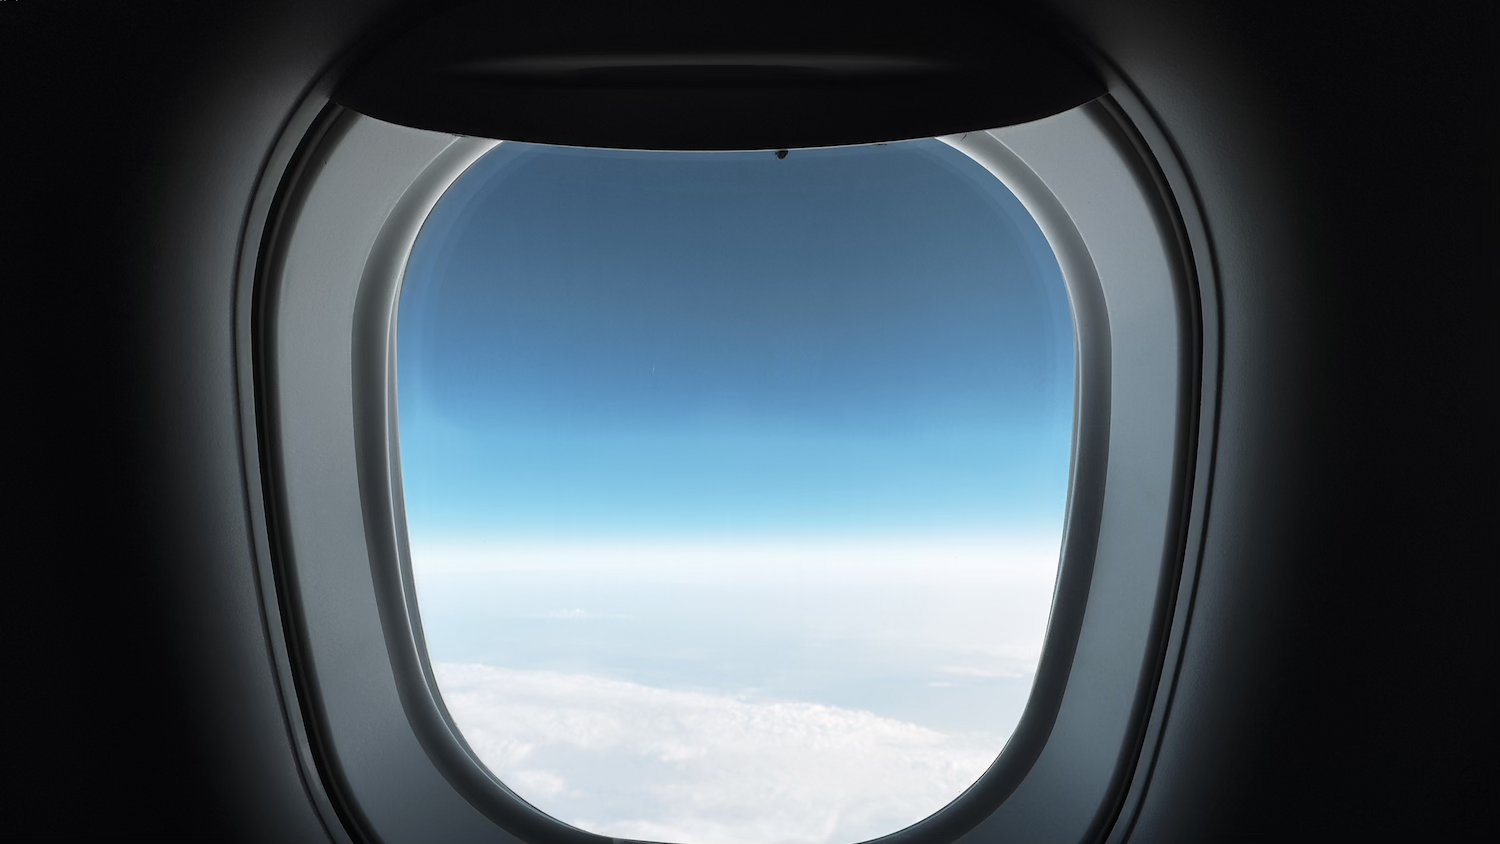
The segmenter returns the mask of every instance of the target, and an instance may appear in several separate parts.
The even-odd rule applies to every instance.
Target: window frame
[[[402,272],[421,225],[446,188],[497,142],[396,127],[312,97],[289,127],[253,207],[247,241],[261,248],[242,256],[238,332],[246,461],[256,485],[258,556],[267,615],[282,620],[277,654],[284,699],[307,778],[328,824],[372,840],[515,841],[602,844],[613,839],[569,827],[529,806],[479,763],[446,713],[426,657],[406,542],[395,409],[395,322]],[[1031,696],[1011,741],[983,777],[948,806],[923,821],[877,840],[894,844],[981,840],[1094,840],[1114,825],[1164,712],[1156,694],[1174,636],[1179,648],[1188,602],[1177,600],[1184,558],[1206,511],[1195,477],[1201,470],[1204,360],[1202,284],[1183,216],[1149,144],[1114,96],[1035,123],[945,138],[1007,184],[1037,220],[1058,258],[1073,303],[1077,352],[1074,453],[1057,589]]]

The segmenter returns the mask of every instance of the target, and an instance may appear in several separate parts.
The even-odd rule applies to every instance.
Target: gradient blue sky
[[[774,154],[631,153],[504,144],[480,161],[442,198],[420,234],[407,270],[398,320],[399,427],[413,568],[425,639],[448,710],[481,760],[524,799],[559,819],[604,835],[699,844],[846,844],[895,831],[936,811],[976,780],[1004,746],[1028,698],[1050,610],[1069,474],[1075,337],[1059,267],[1036,225],[1003,185],[961,153],[934,141]]]
[[[1057,264],[1035,223],[1006,188],[966,156],[935,140],[866,147],[797,151],[780,161],[769,153],[639,153],[503,144],[474,166],[442,199],[421,232],[407,271],[399,314],[399,422],[408,514],[414,535],[558,539],[683,536],[710,537],[1028,532],[1060,525],[1071,441],[1074,354],[1071,318]]]

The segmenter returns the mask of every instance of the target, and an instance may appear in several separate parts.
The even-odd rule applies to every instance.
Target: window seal
[[[377,233],[362,248],[357,279],[338,282],[356,285],[343,393],[330,381],[331,401],[347,400],[344,419],[353,448],[328,442],[353,471],[359,534],[356,547],[340,552],[346,583],[370,593],[378,619],[380,646],[406,728],[444,782],[493,825],[490,840],[601,842],[614,840],[567,826],[528,806],[478,763],[446,713],[431,674],[411,584],[394,424],[394,318],[402,268],[421,223],[448,185],[496,141],[457,139],[381,124],[387,132],[405,133],[427,145],[426,161],[382,213]],[[310,500],[286,440],[313,436],[282,413],[310,400],[310,391],[280,381],[287,342],[278,314],[286,284],[287,252],[304,202],[352,127],[379,123],[331,104],[319,124],[340,127],[320,134],[289,125],[303,150],[304,163],[286,167],[276,195],[298,198],[264,217],[264,243],[241,314],[240,361],[244,407],[255,412],[244,428],[248,462],[258,464],[263,481],[265,546],[262,577],[277,587],[263,594],[268,616],[284,620],[290,689],[298,701],[287,720],[305,723],[310,756],[338,814],[362,839],[404,840],[402,829],[360,807],[378,805],[381,797],[348,776],[358,762],[348,740],[334,736],[352,716],[322,692],[330,679],[330,655],[341,652],[328,624],[311,620],[332,614],[328,584],[309,520],[290,499]],[[1042,177],[992,132],[946,138],[992,171],[1014,167],[1002,178],[1043,227],[1063,267],[1074,307],[1078,366],[1073,466],[1057,592],[1035,683],[1016,733],[988,772],[952,804],[923,821],[878,840],[904,844],[1004,831],[1007,801],[1028,779],[1054,736],[1061,705],[1078,669],[1077,643],[1089,618],[1107,482],[1116,453],[1111,400],[1113,304],[1095,276],[1090,289],[1078,277],[1096,271],[1096,254],[1058,246],[1074,222]],[[1170,396],[1180,436],[1172,450],[1174,467],[1193,469],[1198,375],[1200,350],[1183,348],[1174,374],[1185,392]],[[1112,822],[1145,738],[1110,761],[1109,796],[1089,812],[1093,839]],[[1197,332],[1194,266],[1186,254],[1168,256],[1178,334]],[[1078,109],[1109,143],[1130,147],[1129,119],[1108,99]],[[1158,652],[1167,627],[1178,628],[1177,606],[1157,601],[1145,651]],[[1155,573],[1155,585],[1166,594],[1177,587],[1181,548],[1175,542]],[[1136,701],[1128,722],[1143,725],[1140,698],[1154,693],[1162,666],[1153,663],[1134,684]],[[1156,206],[1158,232],[1171,224],[1173,204],[1160,182],[1140,188]],[[1179,485],[1161,518],[1184,520],[1191,489]],[[401,793],[398,775],[373,774],[385,793]],[[368,666],[377,664],[367,642],[346,642]],[[454,820],[454,838],[471,838],[478,826]],[[1035,124],[1000,131],[1009,137],[1030,132],[1035,149]],[[1013,823],[1024,829],[1038,817],[1034,809]],[[1140,147],[1131,147],[1126,160],[1143,155]],[[350,496],[347,482],[332,497]],[[1036,210],[1050,200],[1057,208]]]

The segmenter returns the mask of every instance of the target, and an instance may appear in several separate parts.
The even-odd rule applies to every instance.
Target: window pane
[[[752,153],[645,153],[502,144],[455,183],[424,225],[406,272],[398,321],[398,395],[401,455],[414,575],[429,655],[447,708],[480,760],[518,795],[559,820],[603,835],[702,844],[860,841],[895,831],[936,812],[976,780],[1001,751],[1028,697],[1052,600],[1069,474],[1074,402],[1074,328],[1058,264],[1036,224],[1002,184],[960,152],[933,140],[865,147]]]

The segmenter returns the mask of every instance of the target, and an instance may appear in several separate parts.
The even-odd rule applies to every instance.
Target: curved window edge
[[[289,460],[284,437],[265,434],[288,429],[279,411],[315,393],[344,402],[341,416],[354,451],[337,497],[349,498],[348,469],[352,468],[360,533],[354,557],[363,557],[364,611],[376,609],[381,642],[386,669],[390,681],[357,706],[389,708],[393,692],[409,738],[392,744],[421,749],[431,767],[490,826],[438,821],[462,838],[506,839],[502,829],[529,841],[603,841],[612,840],[569,827],[533,809],[480,766],[445,712],[428,664],[411,583],[393,424],[393,315],[402,267],[423,219],[453,180],[497,142],[441,136],[382,124],[331,105],[322,120],[333,127],[304,150],[304,166],[288,168],[291,201],[279,216],[288,241],[305,212],[312,183],[328,175],[329,165],[356,163],[347,142],[351,128],[377,125],[424,148],[401,175],[385,161],[385,197],[365,209],[379,219],[358,274],[352,309],[353,341],[345,337],[346,385],[320,391],[278,380],[278,364],[298,355],[276,314],[288,285],[286,243],[260,256],[259,295],[251,297],[251,359],[255,391],[246,406],[261,409],[251,430],[263,431],[256,454],[267,476],[267,513],[284,513],[284,521],[309,521],[288,505]],[[1066,693],[1079,668],[1077,641],[1085,635],[1090,592],[1096,590],[1096,539],[1102,530],[1115,420],[1111,413],[1111,306],[1095,268],[1095,260],[1058,192],[1013,149],[1031,147],[1028,161],[1035,162],[1050,121],[1085,120],[1119,154],[1127,130],[1107,100],[1034,124],[943,139],[977,160],[1012,189],[1042,226],[1062,265],[1073,303],[1079,343],[1073,469],[1058,585],[1036,680],[1019,727],[988,772],[950,805],[922,822],[877,840],[891,842],[955,840],[969,833],[991,835],[1026,829],[1037,814],[1006,811],[1054,737]],[[336,643],[355,634],[308,623],[330,591],[330,580],[312,576],[321,544],[268,517],[267,556],[277,588],[266,595],[272,610],[291,619],[288,663],[313,663],[296,671],[315,760],[344,816],[380,838],[402,838],[401,826],[364,807],[381,804],[380,792],[435,793],[441,790],[430,778],[421,789],[350,781],[349,768],[365,765],[332,720],[355,721],[322,686],[335,681],[317,652],[337,653]],[[1189,268],[1168,266],[1174,296],[1181,293]],[[1193,333],[1191,308],[1174,308],[1180,333]],[[387,713],[364,724],[364,730],[400,728]],[[1096,825],[1118,782],[1086,814]],[[1178,416],[1197,410],[1178,393],[1169,405]],[[335,567],[352,583],[359,560]],[[1156,197],[1158,216],[1174,207],[1169,197]],[[343,502],[343,539],[348,540],[349,501]],[[1171,221],[1152,217],[1158,240]],[[1123,760],[1109,764],[1112,781],[1119,781]],[[353,701],[353,687],[331,695]],[[316,345],[313,332],[304,332],[303,345]],[[1173,466],[1186,459],[1177,447]],[[1161,613],[1153,602],[1147,616]]]

